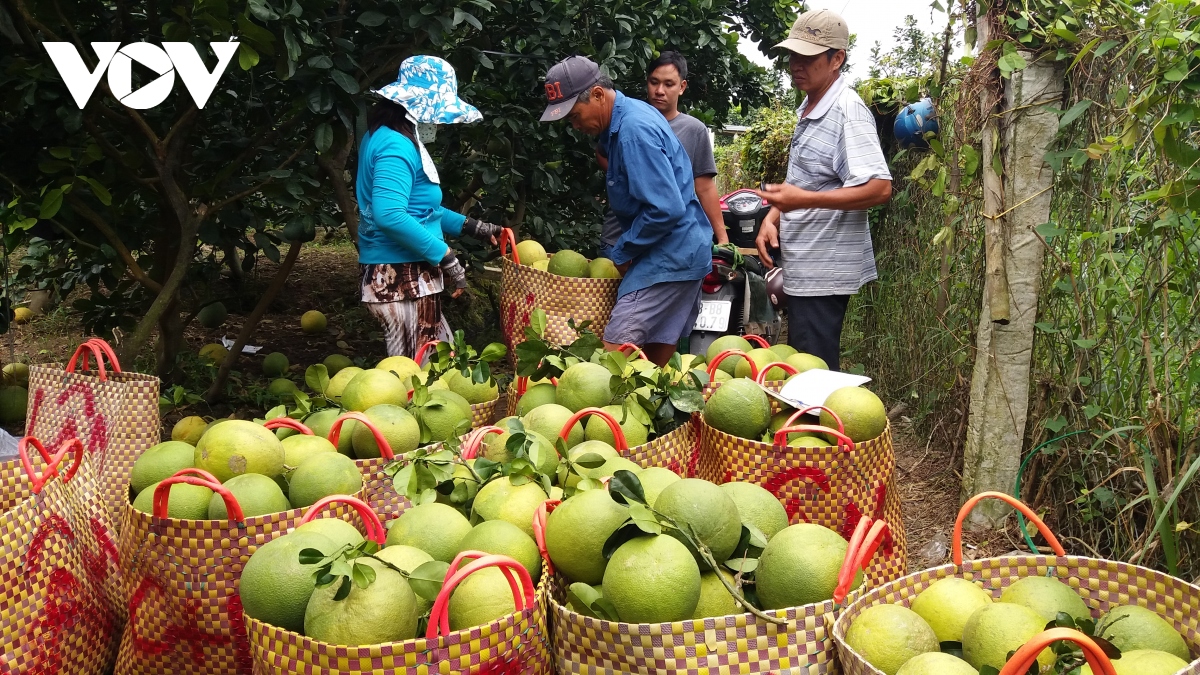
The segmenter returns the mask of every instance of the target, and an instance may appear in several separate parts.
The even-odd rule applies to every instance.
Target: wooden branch
[[[240,200],[259,191],[264,187],[274,181],[270,176],[256,185],[240,192],[221,201],[207,208],[207,215],[211,215],[216,213],[229,204]],[[276,170],[283,169],[301,154],[307,147],[311,136],[303,143],[299,144],[296,150],[276,168]]]
[[[317,155],[317,164],[325,173],[328,177],[334,193],[335,200],[346,224],[351,240],[357,249],[359,217],[356,200],[343,177],[344,165],[336,162],[325,155]]]
[[[37,49],[39,43],[21,14],[12,0],[0,0],[0,4],[4,7],[12,18],[15,26],[22,39],[23,46],[26,51],[33,51]]]
[[[120,345],[120,358],[132,363],[144,347],[167,309],[173,302],[190,270],[190,265],[194,256],[199,227],[204,217],[204,209],[202,205],[193,216],[180,222],[180,244],[173,267],[154,300],[141,319],[129,340]],[[170,200],[178,211],[176,197],[182,196],[182,192],[175,186],[164,180]]]
[[[210,387],[205,394],[205,398],[210,404],[219,399],[221,391],[239,357],[241,356],[242,349],[249,341],[266,311],[282,289],[299,256],[302,246],[301,242],[292,242],[286,255],[270,284],[261,297],[252,312],[246,318],[232,347],[229,351]]]
[[[83,125],[93,139],[105,154],[120,164],[123,173],[149,189],[156,190],[155,184],[160,181],[156,178],[146,178],[138,175],[126,166],[121,151],[104,138],[100,129],[95,123],[91,116],[84,114],[83,119]]]
[[[198,113],[198,109],[193,102],[174,124],[162,141],[163,146],[169,146],[176,137],[176,135],[191,125],[194,121]]]
[[[63,41],[62,38],[49,28],[43,24],[30,12],[25,4],[24,0],[15,0],[19,15],[23,18],[27,25],[41,32],[53,41]]]
[[[104,218],[90,208],[72,193],[67,195],[67,199],[75,210],[78,213],[91,223],[106,239],[126,264],[133,277],[144,286],[157,294],[162,291],[162,285],[151,278],[145,273],[115,230]]]
[[[58,18],[74,42],[82,58],[88,59],[88,56],[84,46],[84,43],[73,25],[67,19],[62,11],[61,7],[58,0],[53,0],[52,4]],[[95,64],[89,58],[88,62],[89,67],[94,67]]]
[[[222,173],[230,175],[238,168],[250,160],[259,149],[275,140],[283,133],[289,131],[301,121],[302,117],[298,115],[294,115],[282,124],[259,136],[258,140],[238,154],[228,165]]]

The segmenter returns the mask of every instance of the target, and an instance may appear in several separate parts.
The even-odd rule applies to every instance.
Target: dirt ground
[[[264,317],[251,344],[263,346],[258,355],[244,357],[233,380],[239,399],[233,404],[195,404],[164,414],[163,432],[167,438],[174,422],[185,415],[255,417],[274,404],[265,397],[266,378],[260,373],[263,356],[274,351],[285,353],[291,365],[289,377],[302,384],[304,368],[338,352],[364,364],[373,363],[386,355],[380,328],[358,302],[358,271],[353,247],[347,243],[309,246],[302,255],[285,288]],[[949,547],[960,482],[956,458],[950,449],[918,439],[905,417],[893,419],[897,458],[897,483],[903,499],[903,511],[909,546],[909,569],[916,570],[949,561]],[[78,322],[61,308],[24,326],[17,326],[0,340],[0,360],[6,362],[13,358],[31,363],[64,362],[84,336]],[[230,306],[228,319],[219,329],[207,330],[194,321],[186,332],[186,349],[194,355],[204,344],[238,336],[245,314],[251,310],[256,297],[241,308]],[[1003,553],[1020,548],[1014,530],[985,542],[968,533],[966,558]],[[311,309],[321,310],[330,322],[324,334],[304,335],[299,326],[300,314]],[[200,394],[216,369],[193,360],[189,393]],[[245,281],[250,289],[264,289],[277,268],[264,260]],[[488,303],[488,299],[477,294],[474,301],[462,300],[446,312],[471,312],[486,323],[486,308],[471,303]]]

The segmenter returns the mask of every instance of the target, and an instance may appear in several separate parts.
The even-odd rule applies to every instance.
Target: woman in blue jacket
[[[360,210],[359,243],[362,300],[384,327],[389,355],[414,356],[420,346],[429,341],[450,339],[450,330],[443,315],[440,295],[448,278],[454,287],[450,297],[458,297],[466,287],[465,271],[444,236],[467,234],[494,242],[501,228],[443,208],[439,176],[433,161],[417,135],[416,124],[474,123],[483,117],[477,109],[458,98],[456,74],[448,61],[425,55],[409,57],[401,64],[397,80],[373,93],[381,97],[367,113],[368,130],[360,144],[356,189]]]

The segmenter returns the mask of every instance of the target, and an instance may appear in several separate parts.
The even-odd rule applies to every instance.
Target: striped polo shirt
[[[805,98],[798,111],[798,120],[791,144],[786,182],[806,190],[823,191],[861,185],[875,178],[891,180],[891,175],[882,151],[873,116],[856,92],[841,75],[807,117],[802,116],[809,101]],[[785,293],[795,296],[853,295],[864,284],[877,278],[867,214],[865,210],[850,211],[810,208],[781,213],[779,230]]]

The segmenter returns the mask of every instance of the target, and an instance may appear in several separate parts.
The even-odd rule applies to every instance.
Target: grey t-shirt
[[[681,112],[674,119],[667,121],[691,160],[694,178],[717,175],[717,171],[713,149],[708,128],[700,120]],[[605,215],[605,219],[602,229],[601,243],[605,246],[613,246],[622,234],[622,227],[610,209]]]

